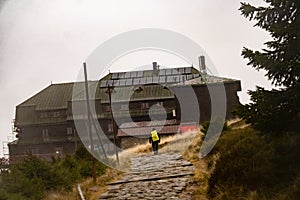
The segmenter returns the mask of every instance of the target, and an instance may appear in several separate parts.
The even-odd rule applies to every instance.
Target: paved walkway
[[[153,200],[166,199],[192,199],[191,193],[185,189],[187,185],[192,179],[194,168],[191,163],[183,159],[181,155],[176,153],[169,153],[167,154],[162,154],[154,156],[148,156],[132,158],[131,161],[131,172],[126,174],[121,180],[109,184],[107,191],[98,198],[101,199],[133,199],[149,199]]]

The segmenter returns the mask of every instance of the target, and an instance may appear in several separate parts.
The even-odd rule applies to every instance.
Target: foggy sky
[[[15,107],[50,84],[51,83],[70,82],[75,80],[83,62],[93,50],[103,42],[116,35],[128,31],[141,28],[158,28],[172,30],[187,36],[199,44],[210,57],[221,76],[241,80],[243,90],[239,95],[242,104],[250,101],[246,93],[249,89],[254,90],[256,85],[270,88],[270,84],[264,76],[264,72],[258,72],[246,65],[247,61],[240,56],[243,46],[258,50],[264,47],[263,43],[270,39],[267,33],[258,28],[253,28],[254,23],[241,16],[238,10],[240,4],[238,0],[225,1],[221,0],[125,0],[112,0],[108,1],[100,0],[8,0],[0,9],[0,85],[1,89],[0,102],[0,139],[1,143],[0,156],[2,152],[2,142],[7,141],[7,137],[11,131],[11,121],[15,116]],[[118,61],[112,66],[111,71],[123,69],[125,70],[156,61],[165,65],[184,65],[183,61],[168,55],[151,52],[130,55]],[[255,5],[263,5],[262,0],[249,0]]]

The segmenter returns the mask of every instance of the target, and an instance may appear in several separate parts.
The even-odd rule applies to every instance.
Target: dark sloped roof
[[[84,82],[78,82],[74,83],[70,83],[52,84],[22,103],[18,105],[18,107],[31,106],[35,106],[35,110],[51,110],[66,109],[67,107],[68,101],[75,100],[85,100]],[[153,83],[149,84],[146,84],[122,86],[116,86],[115,88],[116,92],[112,94],[112,102],[132,101],[155,100],[170,98],[174,98],[173,93],[169,90],[164,88],[162,83],[158,84]],[[200,76],[199,71],[192,67],[184,67],[186,68],[164,69],[160,70],[166,75],[162,75],[172,79],[173,75],[182,73],[187,80],[183,82],[178,78],[176,83],[173,82],[169,84],[174,86],[181,85],[193,85],[204,84]],[[90,92],[91,99],[101,99],[102,102],[108,102],[107,87],[101,87],[102,80],[110,81],[114,81],[113,78],[117,78],[114,80],[127,80],[128,78],[121,76],[124,72],[118,73],[111,73],[102,78],[100,81],[88,81],[90,91],[95,93]],[[143,77],[146,78],[152,75],[152,70],[141,70],[143,71],[127,72],[126,73],[139,78]],[[207,75],[206,78],[206,83],[225,82],[234,80]],[[134,88],[140,86],[141,86],[143,90],[142,92],[133,92]],[[172,73],[167,76],[168,72]],[[74,96],[73,93],[77,93]]]
[[[173,93],[169,90],[168,89],[164,89],[163,86],[154,84],[150,84],[148,85],[144,85],[140,87],[144,90],[140,92],[134,92],[135,87],[131,86],[120,87],[116,87],[114,88],[114,92],[112,94],[112,102],[133,101],[152,100],[159,99],[174,98],[174,97]],[[96,81],[94,82],[90,82],[90,86],[89,87],[90,91],[95,92],[94,94],[90,94],[91,99],[101,99],[101,102],[107,103],[109,101],[109,97],[107,93],[106,94],[107,88],[100,88]],[[85,98],[85,94],[84,90],[81,90],[74,98],[74,100],[84,100]]]
[[[60,84],[52,84],[35,95],[22,103],[18,105],[19,107],[28,106],[36,106],[36,110],[60,109],[67,108],[67,102],[71,100],[72,99],[72,95],[73,83],[64,83]]]

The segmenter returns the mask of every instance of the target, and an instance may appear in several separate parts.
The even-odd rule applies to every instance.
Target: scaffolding
[[[14,118],[11,122],[11,131],[7,137],[7,141],[3,141],[2,143],[3,149],[3,156],[5,159],[9,159],[9,151],[8,144],[16,140],[16,136],[17,132],[16,132],[17,130],[14,124],[15,124],[15,120]]]

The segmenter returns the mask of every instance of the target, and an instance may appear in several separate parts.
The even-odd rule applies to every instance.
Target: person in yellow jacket
[[[160,142],[160,136],[158,132],[157,132],[155,128],[153,128],[151,132],[151,134],[149,138],[149,143],[152,144],[152,148],[153,148],[154,155],[157,155],[158,153],[158,145]]]

